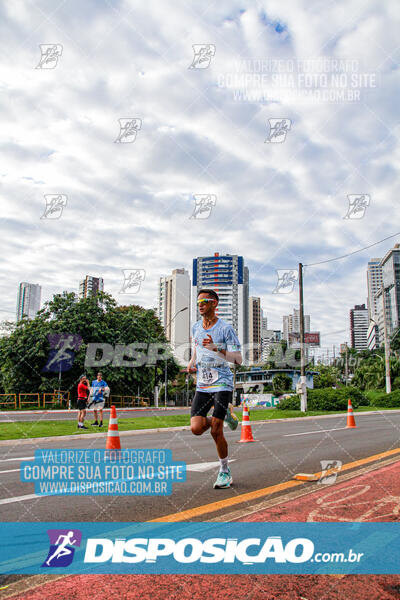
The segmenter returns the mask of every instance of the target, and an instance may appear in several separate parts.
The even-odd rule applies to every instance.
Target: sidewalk
[[[347,522],[358,521],[363,522],[400,521],[400,459],[389,465],[340,483],[340,479],[334,485],[313,484],[320,489],[312,493],[253,513],[237,520],[253,521],[324,522]]]
[[[99,576],[86,575],[64,577],[37,587],[27,592],[10,596],[6,589],[2,593],[4,598],[12,597],[18,600],[43,600],[56,598],[60,600],[118,600],[163,600],[167,598],[183,600],[213,599],[251,600],[398,600],[400,596],[400,575],[319,575],[286,576],[282,575],[223,576],[219,575],[176,575],[154,576],[143,575]],[[329,485],[310,484],[311,493],[299,497],[281,501],[277,498],[274,506],[255,510],[250,514],[242,514],[241,521],[398,521],[400,508],[400,461],[396,460],[379,468],[369,467],[370,471],[352,477],[352,473],[346,475],[348,479]]]

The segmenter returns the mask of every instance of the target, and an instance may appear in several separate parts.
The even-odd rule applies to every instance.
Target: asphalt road
[[[1,445],[0,472],[0,521],[94,521],[146,521],[290,480],[293,474],[300,472],[316,472],[321,470],[320,460],[338,460],[347,463],[395,448],[400,447],[400,412],[371,414],[356,414],[357,429],[346,429],[346,415],[328,418],[299,419],[295,421],[272,421],[265,423],[252,423],[253,435],[259,442],[238,445],[240,427],[235,432],[225,429],[230,449],[231,467],[235,486],[226,490],[214,490],[213,486],[218,468],[214,463],[217,459],[213,440],[208,432],[201,437],[193,436],[189,430],[171,431],[125,435],[121,438],[123,448],[172,448],[174,460],[183,460],[188,464],[187,482],[175,483],[173,494],[168,497],[142,497],[138,496],[122,497],[35,497],[33,484],[20,482],[19,465],[21,458],[32,458],[36,448],[105,448],[105,438],[77,438],[73,440],[39,441],[23,445],[14,440],[7,445]],[[208,520],[204,514],[200,520]]]
[[[73,409],[70,411],[66,410],[62,411],[0,411],[0,422],[37,421],[35,420],[57,421],[64,420],[68,421],[77,419],[77,410]],[[156,409],[152,408],[117,409],[118,413],[118,418],[136,418],[143,417],[182,414],[186,414],[190,412],[190,407],[170,408],[160,408]],[[87,410],[86,421],[93,421],[93,410]],[[105,418],[109,417],[110,409],[104,409]]]

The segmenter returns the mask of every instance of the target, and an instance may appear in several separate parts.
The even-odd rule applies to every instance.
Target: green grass
[[[0,425],[0,440],[35,438],[54,436],[62,436],[74,434],[81,436],[99,432],[98,427],[91,427],[86,420],[89,430],[78,431],[76,420],[66,421],[47,421],[42,419],[34,422],[18,422],[8,423],[3,421]],[[189,408],[188,413],[180,415],[164,415],[122,419],[119,420],[119,430],[122,431],[177,427],[190,424]],[[311,411],[304,413],[300,411],[284,411],[276,409],[250,409],[250,421],[269,420],[284,418],[301,418],[307,416],[316,416],[326,414],[345,414],[346,411],[331,412],[323,411]],[[367,407],[361,407],[354,412],[363,412],[371,410],[391,410],[387,408]],[[107,419],[101,431],[106,435],[108,424]],[[235,413],[241,420],[241,412],[238,408]]]

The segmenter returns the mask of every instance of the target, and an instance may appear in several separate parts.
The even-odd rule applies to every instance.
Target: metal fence
[[[15,394],[0,394],[0,405],[1,409],[3,407],[11,409],[16,409],[17,407],[17,395]]]
[[[75,405],[71,406],[71,396],[69,391],[63,390],[53,390],[53,392],[37,393],[0,394],[0,409],[6,410],[27,409],[75,409]],[[112,404],[119,408],[147,407],[152,404],[152,400],[148,397],[124,395],[112,395],[105,400],[105,406],[109,408]],[[95,408],[92,404],[91,409]]]

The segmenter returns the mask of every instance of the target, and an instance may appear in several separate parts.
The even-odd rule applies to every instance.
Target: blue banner
[[[35,451],[35,461],[20,462],[20,481],[34,483],[37,496],[57,495],[64,496],[97,496],[111,495],[128,496],[132,495],[149,496],[164,496],[172,494],[174,482],[186,482],[186,464],[181,461],[173,461],[171,449],[131,449],[117,450],[83,449],[40,449]]]
[[[0,545],[0,574],[80,574],[84,573],[105,574],[181,574],[361,574],[400,574],[400,523],[258,523],[254,522],[226,523],[87,523],[18,523],[3,523]]]

